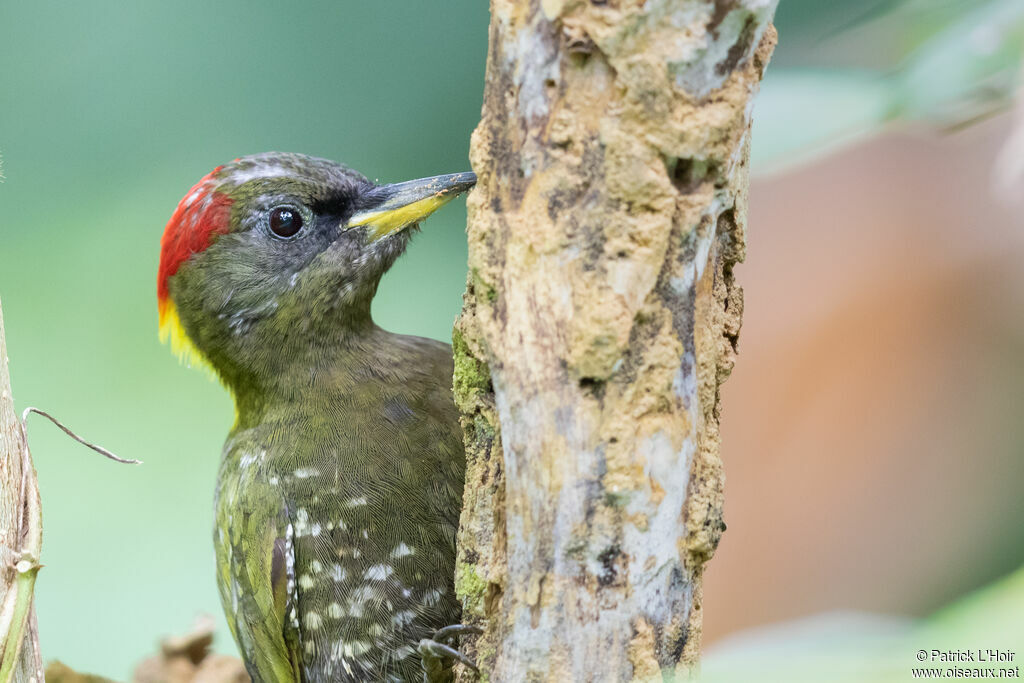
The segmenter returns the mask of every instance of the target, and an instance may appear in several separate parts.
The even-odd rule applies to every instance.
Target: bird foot
[[[421,657],[424,683],[439,683],[440,681],[451,680],[451,671],[444,666],[446,660],[454,659],[478,673],[479,670],[473,661],[457,649],[446,643],[462,635],[482,634],[483,630],[477,627],[460,624],[456,624],[442,628],[435,633],[432,639],[421,639],[418,645],[418,651]]]

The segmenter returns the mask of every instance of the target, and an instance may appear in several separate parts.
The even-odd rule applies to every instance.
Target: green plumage
[[[455,539],[461,502],[465,455],[451,392],[452,361],[449,347],[436,341],[388,333],[371,322],[368,308],[380,277],[404,249],[410,231],[403,229],[375,240],[351,216],[387,204],[387,193],[341,165],[297,155],[263,155],[240,160],[220,171],[218,191],[232,198],[230,227],[180,267],[167,284],[185,331],[233,392],[239,415],[224,447],[217,488],[215,539],[218,583],[229,622],[252,677],[258,681],[421,680],[419,641],[460,619],[453,587]],[[283,205],[302,212],[305,233],[279,240],[268,227],[274,207]]]

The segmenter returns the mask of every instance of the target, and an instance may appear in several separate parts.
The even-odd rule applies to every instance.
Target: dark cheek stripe
[[[230,228],[231,206],[233,201],[229,196],[213,190],[214,185],[213,178],[223,167],[217,168],[198,182],[181,201],[166,227],[161,242],[161,256],[158,274],[158,300],[165,301],[168,295],[168,279],[175,274],[183,263],[194,254],[204,251],[211,243],[214,235],[227,233]]]

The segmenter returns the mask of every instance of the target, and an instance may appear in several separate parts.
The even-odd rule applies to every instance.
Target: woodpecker
[[[454,592],[455,537],[460,513],[465,463],[461,432],[451,392],[453,367],[450,346],[430,339],[386,332],[371,319],[371,302],[381,278],[403,252],[421,220],[475,184],[473,173],[457,173],[392,184],[376,184],[340,163],[298,154],[266,153],[237,159],[206,174],[182,199],[163,232],[157,287],[161,336],[180,354],[210,367],[232,394],[237,415],[223,448],[216,492],[214,537],[218,586],[229,624],[254,682],[450,680],[453,660],[467,661],[454,647],[454,637],[471,630],[458,625],[461,610]]]

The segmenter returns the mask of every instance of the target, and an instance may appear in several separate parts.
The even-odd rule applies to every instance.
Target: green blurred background
[[[314,3],[222,2],[191,1],[170,3],[66,2],[4,3],[0,12],[0,147],[6,179],[0,186],[0,283],[17,406],[39,405],[121,456],[145,460],[140,467],[117,466],[77,446],[44,421],[31,422],[31,442],[45,508],[44,570],[38,584],[38,612],[44,656],[123,680],[161,635],[186,630],[200,611],[218,616],[220,648],[234,650],[217,599],[211,550],[213,488],[221,443],[234,416],[228,395],[202,371],[187,371],[158,343],[155,280],[162,228],[188,187],[214,167],[237,156],[269,150],[296,151],[343,161],[371,177],[390,182],[468,169],[468,138],[479,117],[487,41],[487,6],[479,2],[411,3],[318,2]],[[447,339],[461,303],[466,261],[464,201],[438,212],[382,285],[373,310],[380,325],[399,331]]]
[[[32,423],[31,438],[45,508],[44,564],[36,590],[43,656],[123,680],[162,635],[187,630],[199,612],[218,617],[218,649],[233,651],[216,596],[211,541],[213,487],[220,446],[233,414],[227,393],[201,371],[186,371],[156,339],[155,279],[160,235],[177,202],[197,179],[225,160],[265,150],[295,151],[341,160],[375,179],[389,182],[468,169],[468,138],[479,117],[487,43],[488,6],[480,0],[447,0],[443,3],[241,2],[120,3],[3,3],[0,7],[0,143],[5,180],[0,186],[0,287],[17,406],[38,405],[119,455],[146,461],[139,467],[117,466],[74,444],[42,420]],[[983,26],[1024,25],[1015,2],[782,0],[776,21],[782,38],[757,108],[754,144],[755,169],[781,177],[795,164],[854,147],[891,126],[922,123],[939,130],[1007,109],[1022,53],[1015,34],[1000,38],[996,50],[972,51],[965,38]],[[434,216],[383,283],[373,306],[376,320],[389,329],[449,340],[465,277],[464,202],[456,202]],[[1024,549],[1018,538],[989,568],[913,602],[787,599],[787,611],[759,614],[757,622],[844,605],[920,613],[1020,563]],[[726,605],[710,585],[711,636],[750,624],[750,603]],[[772,235],[773,226],[797,226],[791,214],[751,211],[752,230]],[[731,537],[743,539],[743,505],[759,508],[755,493],[744,502],[741,479],[732,499]],[[770,283],[793,256],[764,247],[779,258],[743,282],[752,292],[759,272]],[[743,336],[753,363],[762,333],[746,328]],[[791,290],[781,294],[791,307],[814,303]],[[720,576],[743,580],[729,573],[728,534]],[[973,67],[952,75],[943,59]],[[841,595],[842,577],[835,578],[830,595]]]

